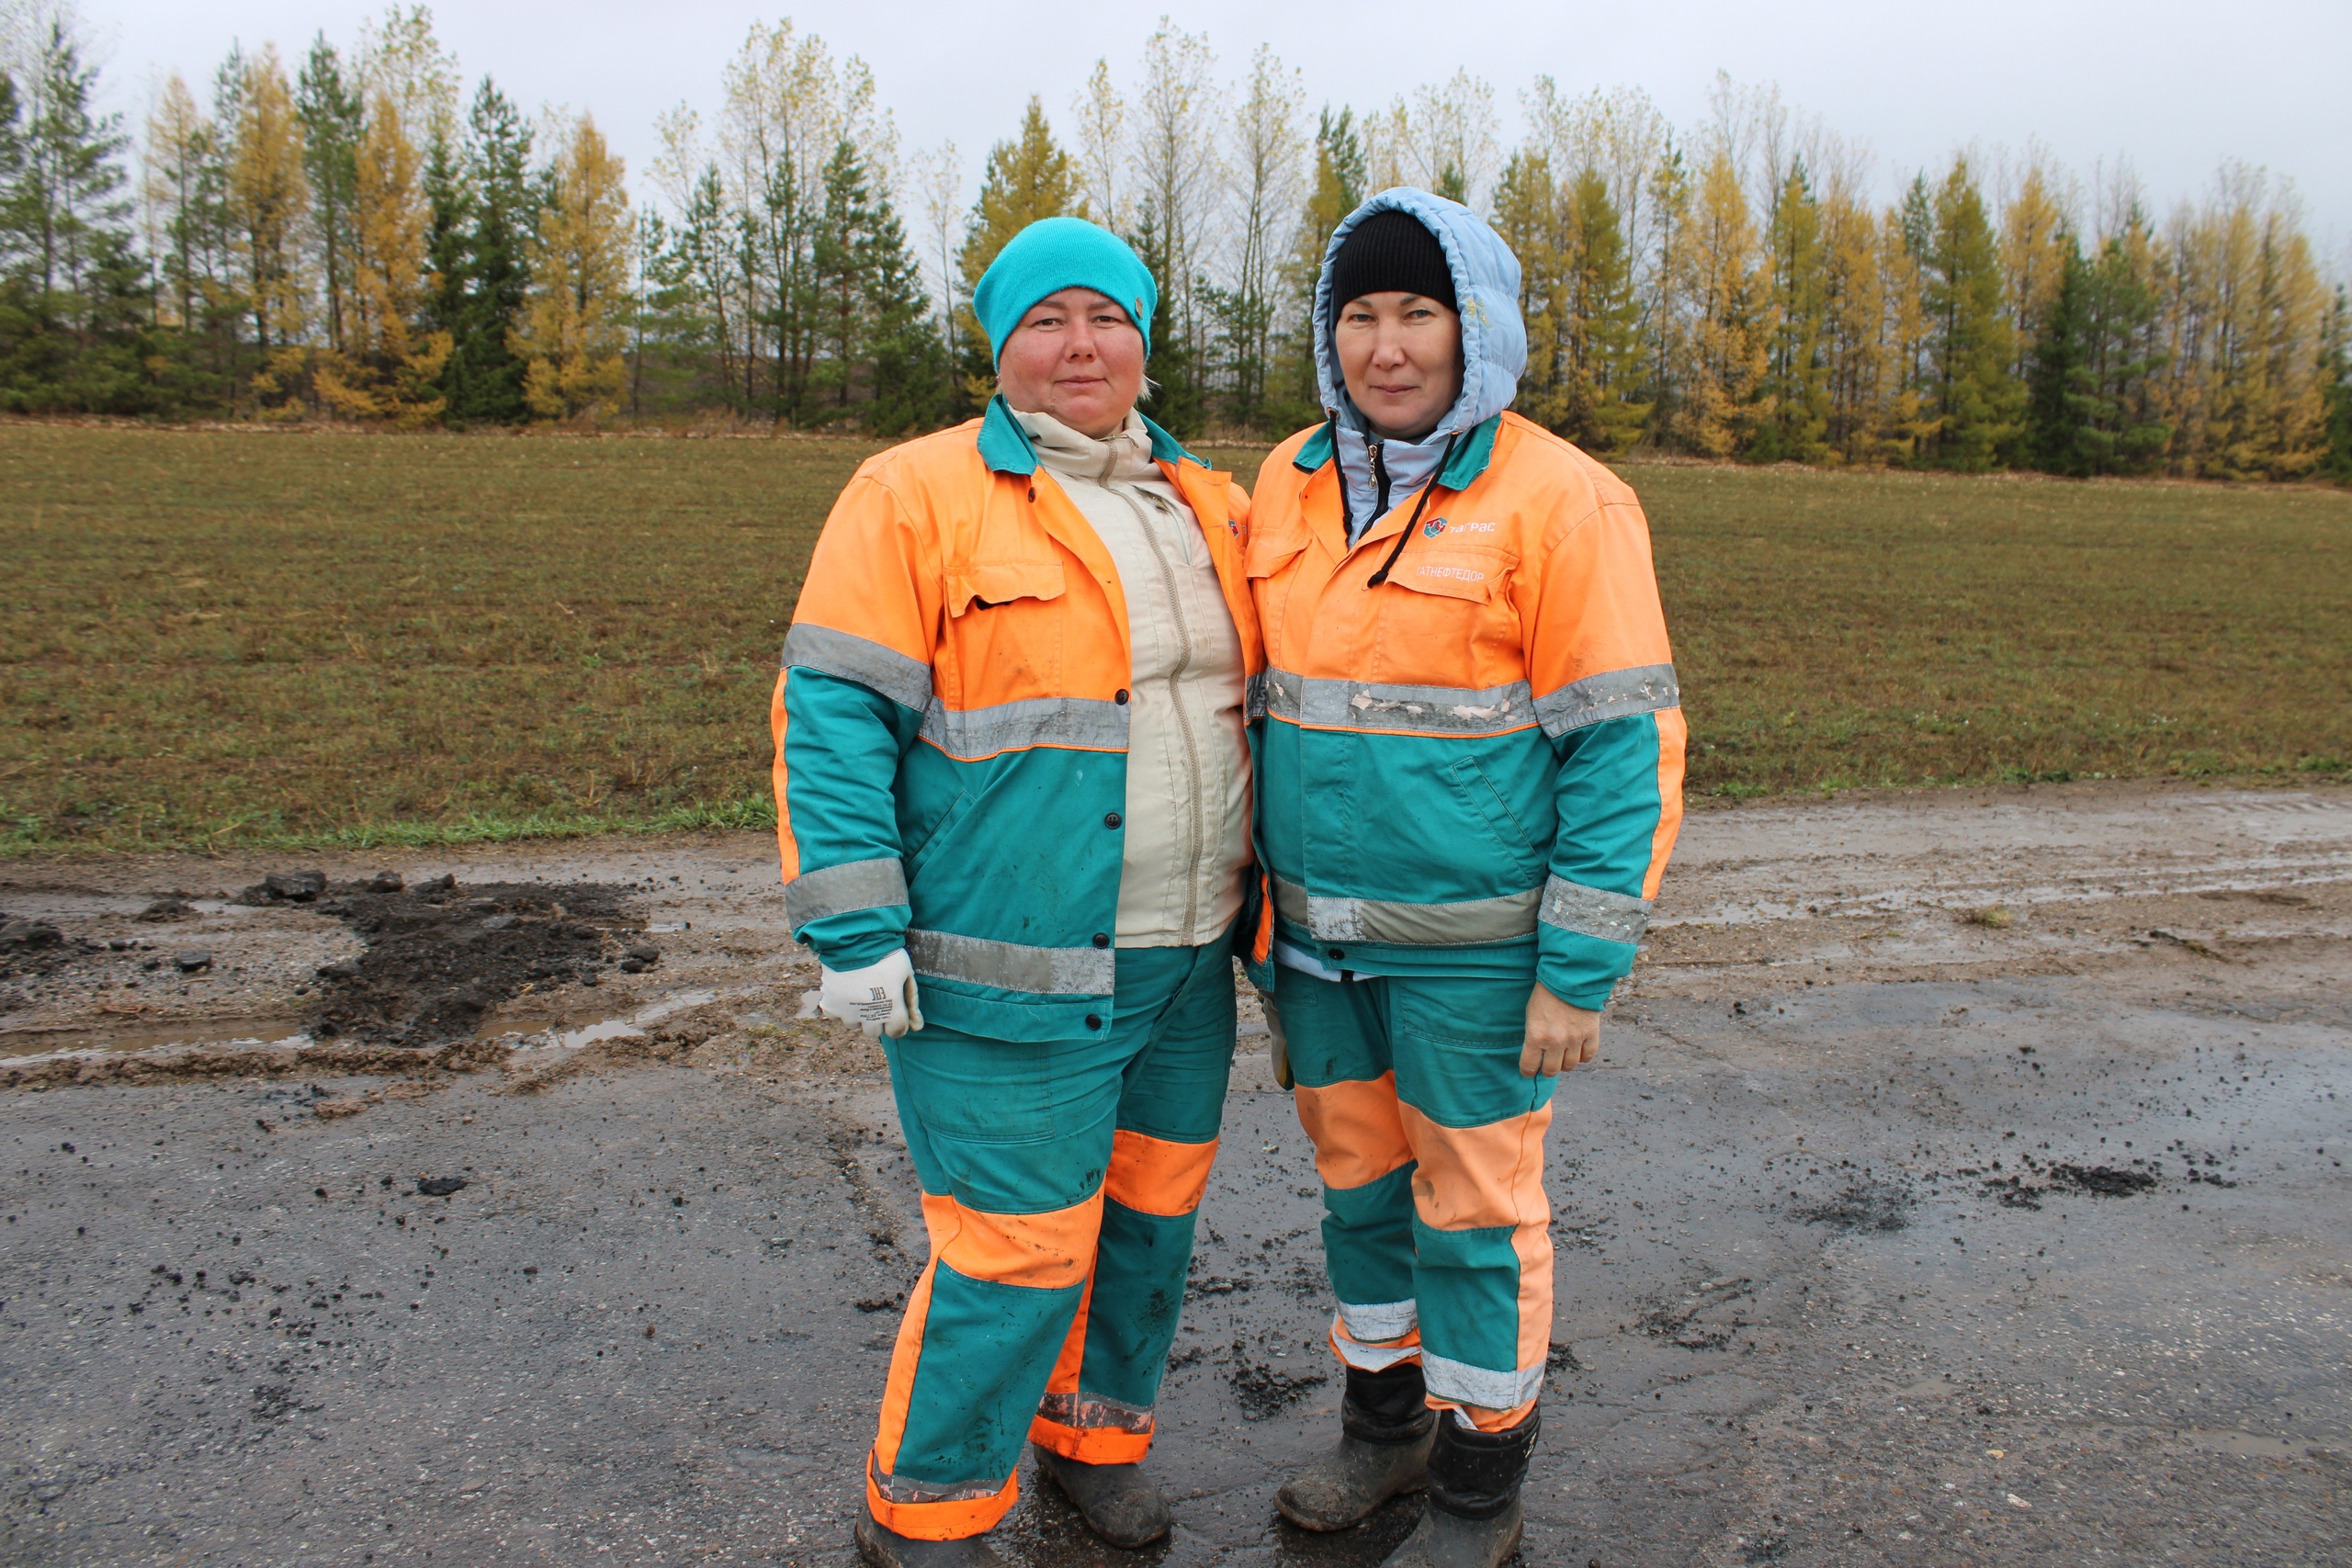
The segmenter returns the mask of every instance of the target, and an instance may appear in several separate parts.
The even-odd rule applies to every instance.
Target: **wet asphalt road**
[[[1634,998],[1614,1014],[1603,1064],[1564,1083],[1554,1136],[1560,1303],[1524,1561],[1542,1564],[2352,1563],[2352,1021],[2340,997],[2241,1008],[2210,991],[2064,975]],[[796,1079],[674,1066],[576,1078],[537,1097],[500,1095],[492,1074],[326,1122],[299,1079],[24,1092],[0,1100],[1,1560],[9,1563],[842,1562],[897,1307],[921,1264],[921,1230],[884,1084],[865,1076]],[[1261,1056],[1240,1058],[1154,1466],[1180,1499],[1175,1541],[1136,1558],[1094,1547],[1057,1496],[1029,1487],[999,1540],[1021,1563],[1370,1563],[1411,1524],[1412,1502],[1343,1537],[1310,1540],[1276,1525],[1269,1498],[1283,1469],[1329,1438],[1338,1404],[1307,1147]],[[418,1176],[464,1176],[450,1197],[419,1197]]]

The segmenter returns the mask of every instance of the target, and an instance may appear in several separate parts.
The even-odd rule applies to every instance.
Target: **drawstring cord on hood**
[[[1459,431],[1449,437],[1428,483],[1423,488],[1407,524],[1398,536],[1396,543],[1381,567],[1366,582],[1367,590],[1379,587],[1387,581],[1391,570],[1412,535],[1436,490],[1461,435]],[[1340,486],[1343,524],[1345,520],[1345,482]]]

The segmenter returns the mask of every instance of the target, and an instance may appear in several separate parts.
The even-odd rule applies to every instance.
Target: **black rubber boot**
[[[1374,1373],[1348,1368],[1341,1413],[1342,1436],[1336,1449],[1283,1484],[1276,1495],[1277,1508],[1291,1522],[1312,1531],[1335,1531],[1353,1527],[1395,1496],[1420,1489],[1425,1483],[1438,1416],[1426,1405],[1422,1370],[1418,1362],[1408,1362]]]
[[[1039,1473],[1051,1479],[1076,1507],[1092,1532],[1110,1544],[1125,1549],[1138,1548],[1165,1537],[1172,1529],[1172,1511],[1164,1495],[1136,1463],[1091,1464],[1066,1458],[1033,1442]]]
[[[1384,1562],[1383,1568],[1500,1568],[1519,1549],[1523,1525],[1521,1490],[1538,1432],[1538,1413],[1532,1411],[1519,1426],[1500,1433],[1487,1433],[1464,1426],[1449,1414],[1441,1417],[1429,1467],[1429,1507],[1415,1530]]]
[[[900,1536],[874,1519],[870,1513],[862,1513],[854,1531],[860,1560],[870,1568],[1003,1568],[1003,1560],[978,1537],[947,1540],[930,1540]]]

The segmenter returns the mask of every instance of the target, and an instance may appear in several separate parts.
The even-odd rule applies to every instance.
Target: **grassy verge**
[[[802,570],[831,499],[870,445],[855,442],[270,434],[0,426],[0,512],[9,570],[0,593],[0,852],[461,842],[552,834],[766,825],[766,695]],[[2352,497],[2336,492],[1655,466],[1628,470],[1648,506],[1693,729],[1693,793],[1729,797],[1804,788],[2149,774],[2341,774],[2352,750]],[[1250,479],[1256,453],[1211,453]]]

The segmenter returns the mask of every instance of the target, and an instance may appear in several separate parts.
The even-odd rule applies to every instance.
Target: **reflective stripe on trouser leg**
[[[1028,1424],[1083,1292],[1102,1221],[1100,1173],[1108,1158],[1118,1075],[1095,1042],[1012,1043],[986,1040],[937,1026],[885,1044],[909,1152],[922,1187],[933,1252],[901,1325],[867,1472],[867,1504],[877,1522],[904,1536],[940,1540],[977,1535],[995,1524],[1018,1495],[1013,1477]]]
[[[1336,1355],[1348,1366],[1373,1372],[1415,1359],[1419,1352],[1412,1235],[1412,1164],[1376,1002],[1382,982],[1339,984],[1285,969],[1273,999],[1289,1039],[1297,1112],[1314,1145],[1326,1207],[1322,1228],[1327,1271],[1340,1303],[1329,1340]]]
[[[1088,1463],[1137,1463],[1147,1455],[1154,1430],[1153,1410],[1182,1307],[1196,1213],[1214,1162],[1232,1053],[1234,1000],[1227,948],[1222,942],[1203,948],[1124,950],[1117,954],[1116,1019],[1109,1044],[1125,1064],[1104,1189],[1102,1222],[1086,1301],[1068,1335],[1029,1432],[1032,1439],[1062,1456]]]
[[[1415,1154],[1413,1234],[1424,1374],[1431,1404],[1463,1406],[1482,1427],[1511,1425],[1538,1394],[1548,1352],[1553,1306],[1553,1253],[1543,1174],[1554,1079],[1526,1077],[1519,1072],[1528,983],[1515,980],[1390,980],[1389,1014],[1405,1134]]]
[[[900,1325],[867,1472],[868,1505],[876,1521],[901,1535],[930,1540],[958,1539],[984,1532],[1001,1518],[1018,1495],[1012,1473],[1019,1454],[1020,1418],[1037,1395],[1047,1359],[1077,1306],[1100,1213],[1099,1197],[1050,1214],[1006,1216],[973,1212],[948,1196],[925,1194],[922,1207],[933,1250]]]

